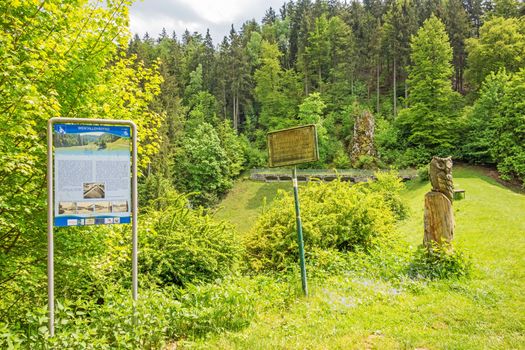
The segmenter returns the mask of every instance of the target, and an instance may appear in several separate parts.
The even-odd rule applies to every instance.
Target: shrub
[[[406,205],[402,200],[400,193],[404,186],[395,169],[388,172],[375,172],[376,181],[368,182],[368,187],[371,191],[382,195],[385,202],[390,208],[398,220],[405,219],[408,215],[408,209]]]
[[[470,275],[472,268],[472,264],[470,258],[459,248],[453,248],[451,244],[444,243],[440,244],[433,242],[432,248],[428,249],[423,246],[418,247],[413,260],[409,267],[409,275],[413,277],[432,279],[444,279],[465,277]]]
[[[146,273],[157,285],[178,285],[182,286],[192,283],[208,282],[225,276],[232,272],[236,267],[241,255],[241,246],[236,237],[233,226],[225,222],[216,221],[204,213],[202,209],[194,210],[189,209],[186,197],[181,195],[171,198],[171,203],[166,209],[148,212],[142,224],[140,235],[141,254],[139,255],[141,272]]]
[[[429,167],[428,163],[427,165],[420,166],[417,170],[417,176],[420,182],[426,182],[430,180]]]
[[[258,149],[255,145],[251,143],[245,135],[240,135],[240,141],[246,162],[245,163],[245,168],[252,168],[263,167],[267,165],[267,151]]]
[[[8,324],[0,323],[0,347],[4,348],[85,349],[163,349],[167,341],[187,338],[191,339],[228,330],[237,331],[250,324],[255,312],[256,285],[250,280],[228,280],[221,283],[198,286],[191,286],[182,290],[173,288],[157,289],[141,289],[139,298],[135,307],[135,312],[130,290],[108,287],[104,295],[104,303],[100,305],[93,299],[63,300],[57,301],[55,319],[55,337],[50,339],[47,326],[46,308],[38,308],[27,314],[28,326],[23,329]]]
[[[373,192],[366,184],[350,186],[346,183],[335,181],[327,184],[321,183],[309,183],[306,187],[301,189],[301,213],[306,252],[314,248],[333,249],[340,251],[352,251],[359,247],[366,251],[375,245],[378,238],[382,236],[387,236],[395,231],[395,218],[382,193]],[[284,270],[297,260],[297,240],[293,196],[284,192],[280,192],[278,197],[266,211],[262,213],[246,240],[247,256],[250,266],[256,270]]]
[[[200,337],[210,333],[219,333],[225,331],[237,331],[249,325],[255,314],[255,304],[256,296],[253,292],[251,283],[242,283],[243,281],[228,280],[221,283],[203,285],[199,286],[192,285],[187,288],[180,297],[181,307],[180,312],[172,322],[170,326],[177,332],[179,336],[185,336]]]
[[[355,168],[362,169],[378,169],[379,167],[379,161],[376,157],[369,155],[360,155],[357,160],[353,163],[353,167]]]

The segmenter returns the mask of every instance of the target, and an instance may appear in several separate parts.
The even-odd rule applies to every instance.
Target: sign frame
[[[54,149],[53,140],[54,124],[84,124],[96,126],[129,126],[131,130],[131,144],[132,148],[131,157],[131,209],[132,239],[132,297],[135,305],[138,298],[138,239],[137,235],[138,229],[138,184],[137,179],[138,175],[137,164],[138,155],[137,148],[137,126],[133,121],[129,120],[96,119],[84,118],[71,118],[57,117],[48,120],[47,131],[47,231],[48,253],[47,261],[48,283],[48,300],[49,328],[50,336],[54,336],[55,332],[54,321],[55,302],[54,291]]]
[[[318,161],[319,159],[319,153],[318,142],[317,129],[315,124],[310,124],[273,131],[267,133],[268,154],[269,164],[270,168],[293,165]],[[291,132],[302,130],[306,130],[309,129],[310,134],[308,135],[311,139],[311,144],[313,148],[309,157],[300,157],[300,154],[294,159],[284,161],[280,161],[276,159],[275,160],[278,150],[274,149],[273,145],[272,138],[279,137],[284,137]]]

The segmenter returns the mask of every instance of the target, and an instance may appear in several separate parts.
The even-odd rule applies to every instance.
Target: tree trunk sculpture
[[[452,205],[454,189],[452,175],[452,161],[451,157],[445,158],[433,157],[430,166],[429,172],[432,190],[425,195],[424,220],[424,244],[428,249],[432,249],[432,241],[438,244],[449,243],[453,240],[455,223]]]

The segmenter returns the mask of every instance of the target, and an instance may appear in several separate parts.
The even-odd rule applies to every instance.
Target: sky
[[[232,22],[236,30],[240,29],[241,24],[248,20],[253,19],[260,23],[267,9],[271,6],[278,14],[278,10],[286,0],[164,0],[137,0],[130,8],[130,28],[133,35],[137,34],[141,37],[147,32],[152,37],[156,38],[165,27],[169,35],[175,30],[179,39],[186,28],[191,32],[197,31],[204,35],[208,27],[215,45],[219,44],[224,36],[229,34]]]

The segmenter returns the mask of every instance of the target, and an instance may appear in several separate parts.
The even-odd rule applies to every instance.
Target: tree
[[[352,83],[354,79],[357,58],[356,56],[355,39],[350,27],[337,15],[329,19],[327,33],[330,51],[329,52],[329,69],[326,89],[326,95],[329,99],[329,104],[332,110],[339,106],[343,106],[347,104],[349,99],[353,98]]]
[[[158,64],[154,62],[150,68],[138,62],[135,56],[124,57],[129,40],[127,27],[128,19],[126,2],[107,2],[103,7],[96,1],[83,0],[67,3],[53,1],[16,1],[0,2],[1,21],[0,26],[0,70],[2,74],[0,81],[0,281],[0,317],[5,320],[9,314],[19,318],[26,306],[43,305],[41,291],[46,288],[41,276],[45,276],[45,209],[46,129],[48,119],[52,117],[116,118],[131,119],[139,126],[139,148],[140,170],[144,171],[159,147],[157,131],[163,116],[149,108],[159,90]]]
[[[416,29],[416,17],[415,10],[410,0],[397,0],[392,2],[389,10],[385,16],[385,21],[382,32],[383,36],[382,42],[385,47],[386,54],[392,64],[392,78],[393,100],[393,115],[397,116],[397,106],[398,94],[397,89],[398,71],[403,71],[403,67],[408,63],[409,49],[409,39]]]
[[[196,128],[192,133],[186,135],[182,146],[177,152],[175,156],[174,169],[174,176],[177,180],[175,185],[179,191],[187,193],[194,193],[191,202],[200,205],[208,205],[216,202],[220,196],[224,194],[233,184],[230,177],[229,160],[217,133],[213,127],[207,123],[203,123]]]
[[[467,13],[465,11],[461,0],[449,0],[445,2],[443,18],[450,39],[453,52],[453,65],[455,70],[454,79],[453,81],[455,90],[459,92],[463,92],[463,77],[466,64],[466,59],[465,40],[469,37],[470,31],[470,24]]]
[[[254,92],[258,103],[260,104],[260,113],[259,122],[266,130],[270,130],[282,127],[288,125],[292,117],[296,115],[298,101],[300,101],[300,88],[298,85],[298,79],[293,70],[283,71],[278,60],[282,55],[275,44],[271,44],[263,40],[261,47],[260,67],[255,71],[254,76],[256,84]]]
[[[523,97],[525,93],[525,68],[518,72],[510,74],[503,69],[496,73],[489,73],[482,85],[479,98],[467,112],[469,127],[464,153],[470,159],[480,162],[497,164],[498,169],[504,177],[517,176],[521,181],[525,181],[525,111],[523,101]]]
[[[463,0],[463,4],[471,23],[473,29],[472,33],[474,37],[479,37],[479,30],[483,23],[483,17],[484,13],[483,6],[483,0]]]
[[[496,17],[484,23],[480,30],[480,34],[479,38],[472,38],[467,40],[467,47],[468,57],[467,59],[468,67],[465,73],[468,81],[474,89],[478,89],[486,76],[493,72],[497,72],[500,68],[504,68],[509,72],[517,72],[520,68],[525,67],[525,26],[524,19]]]
[[[456,138],[458,133],[457,124],[454,108],[459,95],[452,90],[451,79],[453,69],[450,63],[452,59],[452,52],[444,24],[434,15],[423,23],[423,25],[412,39],[411,44],[411,57],[412,64],[409,68],[408,82],[411,88],[409,98],[410,107],[401,111],[399,117],[399,124],[402,134],[408,146],[419,146],[435,152],[450,152],[456,142]]]
[[[507,18],[512,17],[518,17],[520,10],[520,4],[518,0],[493,0],[494,4],[494,8],[493,13],[496,16]]]
[[[318,91],[322,91],[324,82],[327,78],[330,62],[330,41],[328,35],[328,20],[325,14],[323,14],[315,20],[314,30],[308,33],[308,42],[305,49],[304,62],[304,73],[308,80],[307,85],[314,89],[316,88]]]
[[[467,159],[478,163],[495,164],[495,160],[491,155],[490,151],[497,137],[495,119],[500,118],[502,101],[504,97],[506,87],[510,79],[510,75],[503,69],[497,73],[492,72],[487,76],[480,89],[478,98],[472,107],[466,108],[465,112],[468,126],[466,137],[462,152],[463,156]]]

